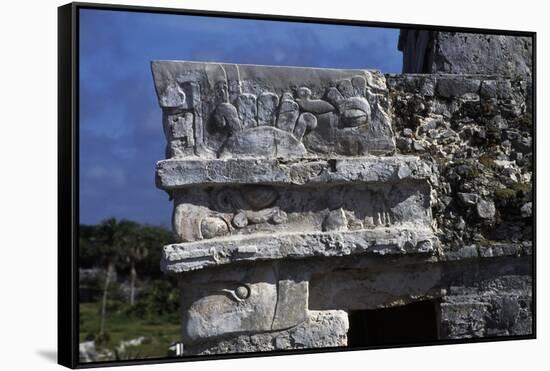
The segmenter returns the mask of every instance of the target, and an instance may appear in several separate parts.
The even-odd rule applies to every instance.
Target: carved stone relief
[[[193,241],[210,238],[253,233],[290,232],[310,232],[340,230],[360,230],[380,227],[403,226],[429,228],[431,222],[430,201],[430,188],[427,183],[417,182],[405,182],[391,185],[376,184],[359,186],[328,186],[319,188],[299,187],[248,186],[240,187],[211,187],[180,192],[174,192],[175,201],[174,228],[180,241]]]
[[[152,67],[161,106],[165,112],[180,110],[187,119],[190,112],[195,118],[193,128],[196,141],[187,141],[183,146],[196,149],[192,151],[180,150],[170,152],[169,157],[177,158],[195,155],[213,158],[218,157],[309,157],[314,156],[384,154],[391,153],[395,147],[392,131],[386,106],[387,98],[380,86],[380,78],[373,71],[307,69],[280,67],[275,71],[273,67],[182,62],[153,62]],[[177,139],[170,131],[167,135],[169,141]]]
[[[392,156],[395,149],[385,78],[379,72],[363,70],[344,70],[160,61],[151,64],[160,105],[163,110],[168,159],[157,163],[157,185],[168,192],[174,201],[173,226],[178,241],[164,247],[161,265],[163,271],[180,275],[182,304],[182,339],[191,353],[206,352],[210,349],[266,337],[279,338],[277,349],[292,347],[289,339],[313,346],[341,346],[346,344],[347,318],[341,308],[327,308],[325,303],[314,302],[317,308],[309,308],[310,282],[313,278],[317,292],[321,281],[330,291],[323,295],[336,303],[340,291],[322,280],[323,275],[337,271],[331,259],[343,259],[340,268],[347,268],[372,256],[416,256],[427,260],[439,246],[432,225],[431,204],[433,172],[431,166],[412,156]],[[355,274],[343,275],[358,287],[375,288],[372,276],[364,275],[367,282],[363,285],[354,281]],[[432,275],[427,274],[426,292],[430,289]],[[383,297],[402,300],[396,294]],[[270,349],[256,344],[253,349]]]
[[[298,325],[307,319],[307,282],[296,276],[290,277],[287,272],[272,264],[259,264],[251,269],[241,270],[230,268],[219,271],[216,277],[194,279],[182,291],[182,300],[185,324],[183,328],[184,340],[189,343],[200,342],[210,338],[247,333],[255,333],[280,330],[290,328]]]

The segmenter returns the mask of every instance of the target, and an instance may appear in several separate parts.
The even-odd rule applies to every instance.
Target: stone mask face
[[[307,282],[302,280],[296,282],[285,273],[280,272],[278,266],[271,264],[264,264],[253,267],[227,269],[218,273],[219,280],[214,280],[203,283],[193,283],[182,288],[182,305],[184,320],[182,331],[184,342],[193,343],[217,338],[223,335],[235,335],[249,333],[260,333],[293,327],[304,321],[307,317]]]
[[[269,267],[258,267],[249,272],[235,270],[224,276],[220,275],[220,280],[186,287],[182,292],[184,309],[185,325],[182,329],[184,340],[190,342],[218,337],[222,335],[269,331],[273,321],[277,300],[277,284],[274,270]]]

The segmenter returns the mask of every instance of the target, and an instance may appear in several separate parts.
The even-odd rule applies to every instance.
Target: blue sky
[[[397,48],[398,30],[366,27],[325,25],[272,21],[249,20],[83,9],[80,13],[80,221],[84,224],[95,224],[108,217],[126,218],[149,224],[170,226],[172,207],[167,195],[154,186],[155,162],[164,158],[165,139],[163,134],[160,109],[157,102],[150,69],[150,60],[163,59],[341,68],[373,68],[386,72],[397,73],[401,71],[402,57]]]

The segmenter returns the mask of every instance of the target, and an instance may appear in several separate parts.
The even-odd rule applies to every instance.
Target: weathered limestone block
[[[469,262],[465,260],[444,265],[442,280],[445,295],[442,295],[440,309],[441,315],[440,334],[441,339],[458,339],[490,336],[531,335],[533,330],[532,313],[533,298],[532,293],[532,280],[531,261],[530,257],[501,256],[474,260]]]
[[[439,338],[457,338],[530,333],[531,294],[528,280],[530,243],[486,242],[471,231],[485,232],[502,217],[502,204],[491,197],[501,184],[486,192],[487,183],[458,183],[477,179],[482,173],[464,159],[466,153],[480,166],[490,167],[513,183],[529,178],[511,161],[484,158],[472,145],[478,141],[492,149],[501,127],[510,145],[496,155],[515,152],[515,162],[526,160],[532,141],[518,128],[530,112],[527,82],[490,76],[440,75],[383,75],[375,71],[320,69],[163,61],[157,61],[152,68],[168,144],[167,159],[157,162],[156,185],[170,194],[174,202],[173,227],[177,241],[162,248],[161,270],[178,276],[181,286],[182,340],[186,354],[210,354],[346,346],[350,312],[375,310],[431,300],[437,306]],[[517,212],[522,224],[529,223],[528,206]],[[460,187],[450,187],[455,180]],[[457,221],[451,228],[447,221]]]
[[[453,339],[459,339],[481,337],[485,336],[485,327],[486,305],[475,301],[471,299],[461,303],[443,303],[441,304],[442,338]]]
[[[193,275],[183,276],[181,291],[182,318],[182,337],[184,344],[190,345],[228,336],[236,336],[247,333],[257,333],[279,331],[297,326],[308,319],[308,284],[303,274],[290,272],[276,262],[272,263],[259,263],[247,269],[229,266],[210,272],[197,272]]]
[[[519,76],[530,77],[532,73],[532,56],[533,51],[531,38],[527,37],[485,34],[412,30],[401,30],[398,47],[403,53],[403,73],[441,73],[464,74],[478,74],[506,76]]]
[[[160,105],[166,115],[174,116],[178,119],[193,114],[195,141],[187,144],[188,151],[181,151],[186,155],[212,158],[223,157],[263,157],[267,158],[346,155],[355,156],[371,154],[375,155],[392,153],[395,147],[389,116],[384,78],[377,72],[364,70],[343,70],[204,63],[165,61],[156,61],[151,64]],[[173,138],[171,131],[166,131],[169,142]]]
[[[444,268],[438,264],[424,262],[414,264],[398,265],[387,262],[378,262],[367,269],[359,268],[340,270],[334,270],[313,275],[310,280],[310,307],[319,310],[337,309],[354,310],[375,309],[408,304],[415,301],[436,299],[441,296],[441,285]]]
[[[336,311],[310,311],[307,320],[299,325],[287,331],[280,331],[243,335],[222,339],[218,341],[187,345],[184,352],[188,354],[206,355],[213,354],[224,354],[265,351],[280,351],[296,349],[304,349],[332,347],[345,347],[347,343],[347,334],[349,325],[347,312],[335,310]]]
[[[157,163],[157,186],[169,192],[174,201],[173,227],[179,242],[164,247],[161,267],[165,272],[179,275],[181,284],[182,340],[187,354],[201,354],[347,345],[347,310],[403,303],[437,295],[433,282],[439,274],[437,269],[422,274],[425,284],[417,287],[412,299],[389,282],[394,279],[402,284],[408,279],[389,274],[375,277],[356,272],[373,285],[362,287],[350,272],[344,280],[357,289],[388,289],[388,294],[361,298],[355,305],[339,300],[338,287],[315,277],[339,277],[329,259],[358,257],[343,266],[348,267],[368,256],[432,256],[438,248],[438,241],[434,234],[431,210],[432,186],[437,180],[433,166],[413,156],[391,156],[395,149],[386,81],[379,72],[365,70],[342,70],[159,61],[151,64],[160,105],[163,110],[168,144],[177,143],[177,150],[168,151],[168,159]],[[314,307],[309,306],[311,281],[316,291]]]
[[[327,257],[345,256],[359,254],[372,254],[383,255],[390,254],[433,253],[436,241],[432,231],[428,229],[384,228],[377,229],[329,233],[325,232],[309,233],[282,233],[268,238],[264,235],[248,236],[168,245],[164,247],[161,266],[164,271],[178,273],[200,269],[210,266],[222,265],[242,261],[248,261],[286,259],[293,259],[322,256]]]
[[[427,228],[431,222],[430,195],[430,187],[428,182],[406,178],[407,182],[394,180],[386,182],[386,186],[379,182],[350,183],[346,186],[342,183],[318,185],[290,186],[273,185],[213,186],[206,188],[199,187],[194,189],[173,191],[175,210],[173,216],[174,229],[179,239],[184,242],[198,241],[206,238],[245,235],[252,233],[330,232],[335,230],[352,231],[385,227],[420,228]],[[209,233],[209,237],[204,235],[203,230]],[[195,218],[187,218],[191,214]]]
[[[532,296],[519,293],[510,293],[502,292],[497,294],[481,295],[474,293],[468,296],[457,296],[441,304],[441,339],[459,339],[492,336],[528,335],[532,334],[533,325],[532,320]]]
[[[437,181],[433,176],[431,166],[413,156],[369,157],[358,158],[310,159],[303,161],[291,158],[287,160],[279,159],[259,159],[251,158],[237,159],[233,158],[221,160],[183,159],[176,159],[164,160],[157,163],[156,177],[157,187],[168,190],[192,186],[222,184],[300,185],[345,184],[362,183],[393,182],[403,180],[412,180]]]

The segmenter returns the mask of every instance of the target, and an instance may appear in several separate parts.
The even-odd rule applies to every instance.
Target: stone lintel
[[[164,272],[179,273],[243,261],[256,261],[286,259],[297,259],[315,257],[332,257],[365,254],[383,255],[433,253],[436,239],[431,229],[416,226],[412,228],[378,228],[367,230],[340,232],[292,233],[283,233],[272,235],[257,234],[250,236],[243,236],[214,239],[196,242],[173,244],[164,247],[162,256],[161,267]]]
[[[387,182],[395,182],[405,180],[422,180],[429,179],[432,175],[432,171],[429,165],[414,156],[404,156],[382,157],[369,156],[367,157],[320,159],[314,158],[285,160],[281,159],[264,159],[252,158],[230,159],[187,159],[183,160],[175,159],[165,160],[157,162],[157,186],[162,189],[168,190],[197,185],[236,184],[299,185],[318,185]]]

